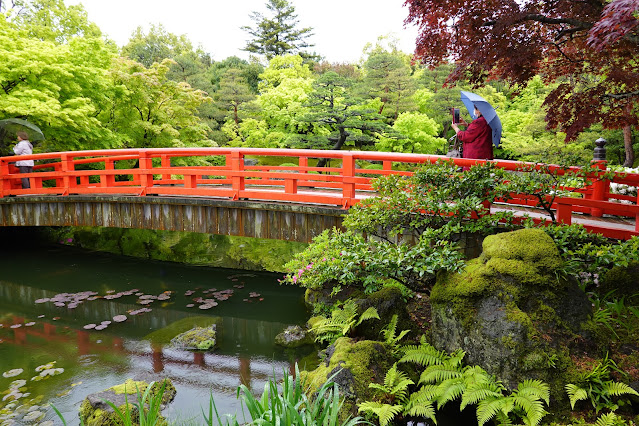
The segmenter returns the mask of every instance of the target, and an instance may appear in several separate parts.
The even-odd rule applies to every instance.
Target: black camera
[[[456,124],[460,123],[460,109],[458,108],[451,108],[452,122],[452,123]]]

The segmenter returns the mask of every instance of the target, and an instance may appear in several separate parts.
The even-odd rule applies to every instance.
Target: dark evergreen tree
[[[265,56],[269,60],[275,56],[287,54],[298,54],[306,59],[316,59],[317,55],[308,53],[304,50],[315,45],[306,42],[306,39],[313,35],[310,27],[299,29],[297,27],[298,22],[294,7],[286,0],[268,0],[266,6],[273,17],[268,17],[258,12],[252,12],[250,16],[255,23],[255,27],[243,26],[242,29],[248,32],[252,37],[243,50]]]

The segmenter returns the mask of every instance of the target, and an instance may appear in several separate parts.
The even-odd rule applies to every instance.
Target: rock
[[[150,384],[144,380],[137,381],[130,379],[123,384],[117,385],[103,391],[89,395],[84,399],[80,407],[79,413],[81,421],[87,426],[118,425],[123,424],[119,417],[110,405],[105,402],[105,400],[111,402],[123,412],[127,409],[127,401],[135,426],[139,417],[136,404],[138,403],[138,390],[142,396]],[[164,383],[164,390],[161,395],[161,410],[175,398],[176,390],[170,379],[166,378],[161,381],[154,383],[149,395],[149,399],[160,397],[159,393]],[[166,425],[169,423],[161,416],[157,425]]]
[[[342,409],[343,418],[347,415],[357,416],[357,404],[367,400],[372,400],[374,395],[374,389],[369,387],[369,383],[383,383],[386,373],[394,363],[394,358],[387,345],[382,342],[366,340],[357,341],[342,336],[326,350],[326,359],[315,370],[308,372],[302,372],[302,380],[307,380],[313,392],[320,388],[330,377],[334,376],[332,381],[338,384],[340,393],[345,399]]]
[[[278,334],[275,338],[275,343],[281,346],[288,348],[294,348],[306,345],[313,344],[313,339],[311,335],[306,330],[299,326],[297,325],[287,327],[284,331]]]
[[[431,292],[433,345],[438,349],[450,352],[459,349],[466,351],[466,363],[479,365],[502,381],[511,389],[524,379],[537,378],[550,383],[555,392],[552,398],[561,398],[565,393],[560,372],[573,366],[569,351],[579,342],[586,342],[579,348],[581,352],[588,350],[589,334],[583,325],[588,321],[591,307],[586,295],[579,289],[576,282],[563,278],[559,270],[563,262],[555,243],[542,229],[524,229],[490,236],[484,240],[482,253],[479,258],[471,260],[461,274],[454,273],[441,275]]]
[[[216,325],[214,324],[208,327],[197,327],[180,334],[172,339],[171,339],[170,344],[177,349],[188,350],[212,350],[216,343]]]

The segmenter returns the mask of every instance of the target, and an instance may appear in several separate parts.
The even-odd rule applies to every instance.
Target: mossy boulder
[[[144,337],[144,339],[156,344],[168,345],[175,337],[196,327],[208,328],[215,324],[216,328],[216,334],[221,332],[219,325],[223,322],[221,317],[202,316],[191,316],[174,322],[163,328],[153,332]]]
[[[354,299],[356,303],[359,307],[358,311],[362,313],[371,307],[375,308],[381,320],[374,320],[364,321],[355,329],[355,334],[371,340],[376,340],[380,338],[381,330],[386,327],[394,315],[398,315],[397,328],[398,332],[405,329],[409,330],[416,329],[415,324],[411,321],[407,308],[407,302],[400,289],[391,285],[368,295],[363,295],[359,298]]]
[[[143,395],[149,385],[147,381],[129,379],[124,383],[112,387],[100,392],[89,395],[82,401],[79,411],[80,418],[84,425],[89,426],[118,426],[124,424],[112,407],[104,401],[108,401],[114,404],[120,411],[125,412],[128,403],[128,408],[131,412],[134,425],[138,425],[139,417],[138,409],[136,405],[138,402],[138,394]],[[175,398],[176,390],[170,379],[166,378],[158,382],[154,382],[149,394],[148,400],[156,398],[161,398],[162,409]],[[157,426],[168,425],[168,422],[164,418],[160,416]],[[145,406],[148,408],[148,401]],[[164,388],[160,396],[163,385]]]
[[[208,351],[213,350],[217,342],[216,325],[214,324],[208,327],[195,327],[185,332],[178,335],[171,340],[170,343],[174,348],[183,350],[202,351]]]
[[[639,271],[639,262],[630,262],[628,266],[615,266],[603,274],[599,278],[599,286],[597,290],[600,295],[603,296],[610,292],[614,292],[614,297],[620,298],[625,297],[626,303],[633,303],[637,302],[638,295]]]
[[[341,395],[345,397],[342,413],[344,417],[348,415],[357,415],[357,404],[367,400],[373,400],[373,389],[369,388],[370,383],[383,383],[386,372],[390,369],[394,362],[394,358],[387,345],[381,342],[366,340],[357,341],[343,336],[326,350],[326,357],[315,370],[308,372],[302,372],[302,379],[307,381],[312,392],[317,391],[331,376],[333,382],[338,384]]]
[[[570,352],[578,343],[580,352],[596,347],[587,345],[592,337],[584,328],[592,310],[586,295],[579,289],[576,282],[565,278],[561,273],[562,260],[554,241],[541,229],[524,229],[490,236],[484,240],[481,257],[469,261],[463,273],[441,274],[431,292],[432,316],[432,337],[434,346],[449,352],[459,349],[465,350],[467,363],[479,365],[502,380],[508,387],[513,388],[524,379],[537,378],[549,382],[556,392],[563,393],[564,382],[559,373],[571,366]],[[554,398],[563,397],[555,392]]]
[[[306,345],[313,345],[313,338],[307,330],[298,325],[290,326],[280,333],[275,337],[275,343],[283,347],[288,348],[295,348]]]

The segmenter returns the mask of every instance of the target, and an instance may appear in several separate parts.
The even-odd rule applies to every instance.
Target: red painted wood
[[[487,161],[471,159],[450,159],[443,156],[384,152],[337,151],[291,149],[225,148],[129,149],[44,153],[20,157],[35,160],[37,164],[30,175],[32,189],[22,189],[20,180],[23,176],[13,164],[18,157],[0,157],[0,198],[12,195],[126,194],[140,196],[151,195],[215,197],[334,205],[348,208],[365,198],[374,195],[370,181],[375,177],[393,174],[411,175],[410,167],[446,160],[461,166],[469,166]],[[571,223],[573,213],[586,213],[594,216],[613,215],[635,218],[639,216],[637,197],[609,194],[609,183],[614,182],[639,188],[639,174],[618,174],[610,181],[595,180],[591,186],[575,189],[584,198],[557,198],[552,205],[560,222]],[[172,158],[202,158],[211,156],[226,157],[226,164],[222,166],[172,166]],[[290,162],[299,166],[249,166],[244,164],[245,156],[258,157],[291,157]],[[627,239],[639,232],[639,223],[632,232],[601,224],[589,228],[607,236]],[[536,172],[543,171],[547,165],[501,160],[493,160],[497,167],[512,171],[520,170],[524,167]],[[520,194],[512,194],[513,198],[506,203],[524,206],[536,206],[535,198]],[[332,167],[315,168],[313,159],[330,158]],[[371,161],[382,163],[382,170],[358,168]],[[550,170],[562,174],[566,172],[562,167],[550,165]],[[132,164],[137,164],[135,168],[120,168]],[[601,170],[605,169],[605,164],[596,164]],[[623,204],[612,200],[633,204]]]

